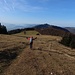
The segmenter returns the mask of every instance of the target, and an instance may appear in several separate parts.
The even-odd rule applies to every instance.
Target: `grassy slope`
[[[57,42],[60,41],[61,37],[52,36],[42,35],[35,35],[31,34],[35,37],[37,37],[37,38],[34,42],[33,46],[33,50],[30,50],[29,47],[25,48],[19,55],[12,63],[8,68],[2,75],[75,75],[75,50],[71,50],[70,48],[64,46]],[[22,39],[20,40],[22,41],[18,40],[19,41],[21,42],[27,39],[24,38],[24,36],[32,36],[30,35],[17,34],[15,37],[14,39],[16,39],[17,42],[17,39],[18,38]],[[26,43],[29,41],[25,41]],[[13,37],[14,37],[14,36],[10,36]],[[16,36],[18,36],[18,37],[17,38]],[[19,36],[21,36],[20,38]]]
[[[0,35],[0,73],[2,73],[5,68],[9,65],[11,64],[11,60],[15,58],[17,55],[23,51],[23,49],[25,49],[27,45],[26,40],[25,38],[13,36],[11,35]]]
[[[24,34],[24,31],[20,33],[14,35],[23,35],[21,36],[26,35],[35,35],[39,33],[40,32],[38,32],[34,30],[33,30],[26,31],[26,34]]]

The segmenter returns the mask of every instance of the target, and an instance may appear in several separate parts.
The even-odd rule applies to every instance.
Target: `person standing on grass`
[[[37,39],[37,36],[36,38],[30,37],[25,37],[29,40],[30,44],[29,42],[30,46],[30,49],[32,49],[33,45],[33,40]]]

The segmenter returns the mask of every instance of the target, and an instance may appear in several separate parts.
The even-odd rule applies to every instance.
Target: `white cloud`
[[[17,11],[17,10],[26,12],[27,11],[28,12],[35,11],[43,9],[43,7],[37,6],[33,6],[32,4],[28,4],[30,3],[26,0],[0,0],[0,9],[2,9],[4,11],[13,11],[11,12],[16,11]]]
[[[13,7],[12,6],[12,2],[9,0],[0,0],[0,10],[5,12],[6,11],[11,11]]]
[[[21,11],[25,11],[29,12],[42,9],[42,7],[38,6],[34,6],[31,4],[26,0],[20,0],[18,1],[17,1],[15,5],[16,7],[14,8],[21,10]]]

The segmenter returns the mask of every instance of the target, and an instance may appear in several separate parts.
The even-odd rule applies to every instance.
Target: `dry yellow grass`
[[[25,31],[25,33],[24,32],[23,30],[23,31],[14,35],[25,36],[25,35],[36,35],[41,33],[38,32],[34,30]],[[26,33],[26,34],[25,33]]]
[[[5,39],[4,43],[5,41],[10,42],[10,41],[13,42],[7,45],[4,45],[5,48],[5,46],[9,47],[14,45],[13,41],[14,43],[15,41],[15,45],[16,47],[18,43],[24,43],[23,45],[27,47],[24,49],[23,50],[18,56],[15,60],[12,61],[11,65],[4,70],[4,73],[0,74],[3,75],[75,75],[75,49],[73,49],[73,50],[60,44],[61,43],[57,42],[61,40],[61,37],[55,36],[39,35],[32,35],[33,37],[37,37],[37,38],[34,42],[33,46],[33,50],[30,50],[28,45],[24,45],[29,42],[28,41],[28,40],[25,39],[25,36],[32,36],[30,35],[23,35],[19,34],[21,35],[9,35],[11,36],[7,35],[5,35],[7,36],[3,35],[0,37],[4,36],[5,37],[1,39],[4,39]],[[10,37],[10,39],[9,39],[6,37]],[[3,41],[1,40],[2,43]]]
[[[6,65],[10,65],[12,58],[16,57],[16,55],[20,54],[23,50],[23,49],[27,47],[27,41],[26,43],[27,40],[25,38],[13,36],[11,35],[2,35],[1,33],[0,38],[0,73],[4,72],[2,71],[8,66]],[[12,54],[12,55],[11,56],[11,54]]]

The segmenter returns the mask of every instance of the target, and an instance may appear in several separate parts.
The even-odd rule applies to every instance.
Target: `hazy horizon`
[[[47,23],[51,25],[56,25],[62,27],[75,27],[75,1],[73,0],[0,0],[0,21],[3,25],[3,23],[16,24],[42,24]]]

